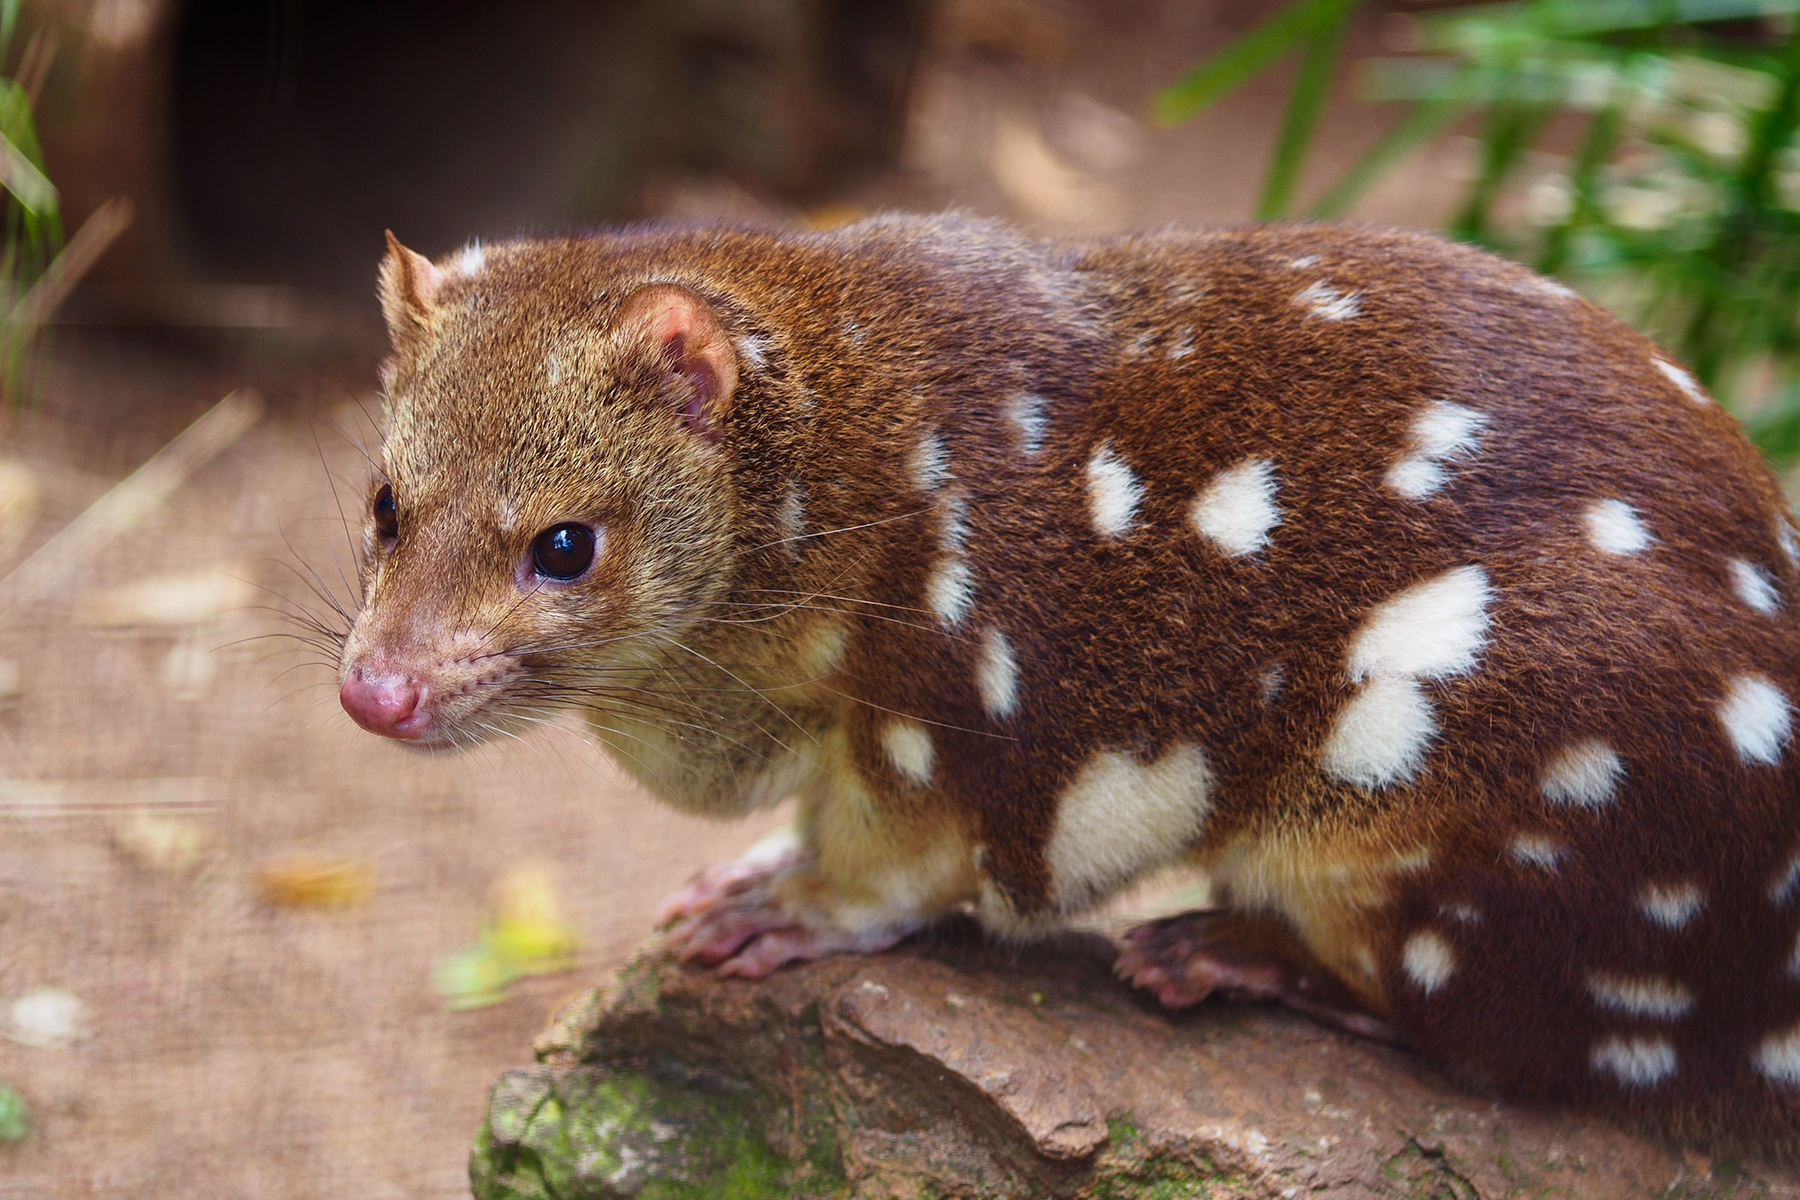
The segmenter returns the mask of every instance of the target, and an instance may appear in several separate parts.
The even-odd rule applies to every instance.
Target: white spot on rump
[[[1179,333],[1177,340],[1168,348],[1167,357],[1172,360],[1179,360],[1190,356],[1194,351],[1194,332],[1192,327],[1184,327]]]
[[[1765,1038],[1757,1048],[1752,1060],[1761,1074],[1775,1082],[1792,1086],[1800,1086],[1800,1026],[1781,1033],[1773,1034]]]
[[[1448,479],[1441,462],[1473,453],[1479,447],[1476,435],[1489,421],[1485,415],[1458,404],[1438,400],[1423,408],[1414,419],[1411,431],[1411,449],[1409,454],[1395,462],[1385,478],[1390,488],[1411,499],[1424,499],[1439,490]]]
[[[1677,1063],[1674,1047],[1666,1038],[1623,1038],[1614,1036],[1597,1043],[1591,1052],[1590,1061],[1596,1071],[1609,1072],[1627,1086],[1645,1086],[1657,1083],[1675,1074]]]
[[[1665,1020],[1675,1020],[1687,1014],[1694,1006],[1695,1001],[1691,992],[1679,983],[1657,976],[1629,977],[1595,972],[1588,977],[1588,990],[1600,1007],[1630,1015]]]
[[[896,719],[889,722],[882,730],[882,740],[888,759],[898,774],[914,786],[923,787],[930,784],[933,772],[935,757],[934,745],[927,729],[920,722],[904,719]]]
[[[1794,529],[1784,517],[1777,516],[1776,521],[1776,535],[1779,547],[1791,567],[1800,570],[1800,539],[1797,539]]]
[[[1079,909],[1145,869],[1174,858],[1198,838],[1210,812],[1214,776],[1203,752],[1196,746],[1179,742],[1148,767],[1119,751],[1102,751],[1091,757],[1059,800],[1056,826],[1046,852],[1056,896],[1064,912]]]
[[[1087,483],[1091,516],[1096,529],[1103,537],[1116,538],[1132,526],[1144,490],[1134,472],[1118,455],[1109,439],[1096,448],[1087,466]]]
[[[1688,399],[1698,404],[1707,405],[1710,401],[1691,374],[1683,368],[1659,358],[1652,358],[1652,364],[1684,393]]]
[[[1632,507],[1616,498],[1597,502],[1588,508],[1583,515],[1589,541],[1596,548],[1606,553],[1623,556],[1640,553],[1654,541]]]
[[[798,555],[800,548],[797,543],[804,530],[806,517],[805,496],[803,485],[796,479],[789,479],[779,518],[781,539],[789,545],[790,552]]]
[[[1796,852],[1782,872],[1769,887],[1770,901],[1778,906],[1784,905],[1789,901],[1800,886],[1800,852]]]
[[[1785,695],[1764,677],[1746,674],[1733,677],[1726,693],[1717,706],[1718,717],[1742,761],[1748,764],[1773,765],[1779,763],[1784,748],[1790,738],[1792,725],[1790,705]]]
[[[974,585],[972,572],[965,560],[956,556],[944,556],[938,560],[926,585],[927,604],[945,625],[958,626],[966,617],[972,607],[974,599]]]
[[[1325,771],[1345,781],[1372,787],[1412,780],[1423,765],[1427,747],[1437,731],[1432,709],[1417,681],[1451,676],[1474,668],[1490,622],[1485,610],[1493,595],[1484,569],[1466,565],[1415,585],[1378,604],[1351,642],[1346,669],[1351,680],[1365,683],[1360,693],[1339,713],[1321,759]]]
[[[1318,254],[1309,254],[1291,259],[1289,265],[1290,269],[1301,270],[1317,264],[1320,260]]]
[[[989,715],[997,719],[1012,716],[1017,708],[1018,667],[1009,640],[1000,629],[989,629],[984,637],[976,672],[977,687],[984,706]]]
[[[1218,545],[1229,556],[1240,556],[1253,553],[1267,544],[1269,530],[1280,523],[1280,514],[1274,502],[1277,484],[1273,463],[1265,459],[1251,459],[1219,473],[1191,505],[1190,517],[1198,532]]]
[[[1640,895],[1639,904],[1647,919],[1668,929],[1677,929],[1687,924],[1703,908],[1704,900],[1700,887],[1690,882],[1668,886],[1656,884],[1647,885]]]
[[[1326,281],[1320,280],[1310,285],[1293,297],[1293,303],[1309,308],[1314,316],[1324,320],[1336,322],[1354,318],[1360,312],[1360,293],[1343,293],[1334,288]]]
[[[1412,780],[1424,764],[1427,748],[1437,732],[1433,711],[1417,680],[1403,676],[1381,675],[1370,678],[1338,715],[1321,756],[1321,766],[1328,774],[1349,783],[1372,788]]]
[[[1408,939],[1402,952],[1402,966],[1408,976],[1428,995],[1436,992],[1448,981],[1455,971],[1455,959],[1451,948],[1441,935],[1432,930],[1421,930]]]
[[[1493,596],[1485,570],[1473,565],[1457,568],[1407,588],[1377,605],[1351,643],[1348,661],[1349,676],[1355,681],[1379,674],[1440,678],[1466,672],[1475,666],[1490,622],[1486,609]]]
[[[916,487],[927,494],[935,493],[949,478],[948,456],[942,441],[935,430],[927,429],[922,432],[909,457],[909,473]]]
[[[1047,411],[1047,402],[1044,398],[1028,392],[1017,392],[1009,398],[1006,406],[1007,416],[1015,427],[1021,451],[1028,456],[1036,456],[1041,452],[1048,422]]]
[[[1546,765],[1540,784],[1541,793],[1549,801],[1588,807],[1598,807],[1615,801],[1618,784],[1626,772],[1620,756],[1606,743],[1598,740],[1586,740],[1564,746]]]
[[[471,276],[481,274],[485,268],[485,250],[479,241],[473,241],[457,253],[454,260],[454,269],[461,274]]]
[[[1509,844],[1508,852],[1518,864],[1549,870],[1555,870],[1567,853],[1564,847],[1552,839],[1541,835],[1523,834],[1515,837]]]
[[[1780,597],[1769,575],[1760,567],[1743,559],[1732,559],[1730,564],[1733,586],[1738,598],[1749,607],[1765,614],[1774,612],[1779,606]]]

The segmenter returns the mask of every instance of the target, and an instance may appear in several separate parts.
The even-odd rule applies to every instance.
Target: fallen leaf
[[[373,867],[365,861],[303,858],[293,858],[264,866],[259,873],[259,881],[264,900],[271,905],[294,907],[347,907],[365,902],[375,889]]]
[[[195,869],[211,850],[211,835],[204,824],[188,816],[137,810],[119,817],[113,824],[112,832],[115,848],[123,855],[139,865],[155,871],[172,874],[185,874]]]
[[[16,998],[10,1007],[5,1035],[14,1042],[37,1048],[59,1048],[88,1036],[88,1021],[85,1003],[70,992],[55,988],[38,988],[27,992]]]
[[[32,1126],[30,1107],[21,1093],[5,1082],[0,1082],[0,1144],[15,1144],[24,1140],[30,1133]]]
[[[453,1011],[490,1006],[506,999],[506,987],[518,977],[559,972],[573,966],[581,943],[578,933],[563,919],[554,881],[547,867],[529,863],[502,874],[490,888],[490,913],[485,917],[478,941],[443,960],[433,972],[433,984]]]

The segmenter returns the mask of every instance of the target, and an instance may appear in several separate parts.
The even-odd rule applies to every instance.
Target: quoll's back
[[[666,230],[496,247],[434,266],[396,246],[384,270],[394,416],[370,532],[369,601],[345,647],[344,705],[372,731],[444,743],[572,702],[647,785],[673,802],[718,812],[799,796],[795,833],[699,878],[668,906],[682,953],[750,975],[817,953],[879,949],[941,914],[970,905],[997,934],[1029,937],[1155,867],[1186,860],[1210,871],[1222,909],[1138,931],[1120,970],[1175,1005],[1221,990],[1276,997],[1364,1032],[1390,1033],[1505,1094],[1598,1107],[1663,1130],[1793,1151],[1800,1122],[1800,820],[1792,758],[1800,552],[1781,492],[1734,424],[1669,357],[1588,302],[1515,266],[1429,238],[1331,227],[1281,227],[1052,247],[974,222],[885,218],[826,235]]]

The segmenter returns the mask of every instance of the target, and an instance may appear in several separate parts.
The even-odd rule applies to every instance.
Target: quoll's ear
[[[418,343],[430,330],[445,275],[427,259],[402,245],[391,231],[386,231],[388,252],[381,265],[378,291],[385,320],[395,349],[404,352]]]
[[[660,283],[643,286],[628,296],[621,306],[618,325],[621,330],[638,330],[658,348],[671,372],[690,383],[681,417],[685,425],[704,438],[716,442],[721,434],[723,420],[738,380],[738,364],[732,343],[708,303],[689,289],[675,284]]]

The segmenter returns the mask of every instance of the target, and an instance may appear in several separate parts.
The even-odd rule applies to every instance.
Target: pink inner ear
[[[658,347],[668,368],[686,378],[692,391],[679,413],[683,424],[700,436],[715,442],[720,438],[723,411],[735,388],[738,365],[729,338],[703,299],[677,285],[650,284],[627,298],[621,309],[622,321],[643,320],[641,326]]]

